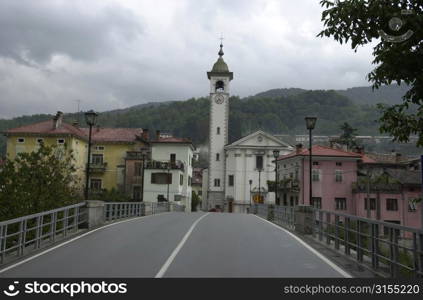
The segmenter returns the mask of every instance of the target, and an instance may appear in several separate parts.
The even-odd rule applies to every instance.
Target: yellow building
[[[139,168],[134,170],[133,166],[139,166],[143,158],[147,160],[149,153],[147,140],[149,131],[135,128],[107,128],[95,127],[92,131],[92,139],[89,186],[92,191],[109,190],[114,188],[125,192],[133,198],[141,198],[133,196],[133,189],[132,184],[126,184],[128,170],[141,176]],[[64,152],[72,151],[75,158],[76,171],[82,188],[85,184],[85,173],[87,160],[88,140],[88,128],[81,128],[76,124],[72,125],[63,122],[63,114],[59,111],[52,120],[50,120],[8,130],[4,133],[7,137],[7,158],[14,159],[19,152],[30,152],[38,149],[41,142],[48,146],[56,145],[62,147]]]

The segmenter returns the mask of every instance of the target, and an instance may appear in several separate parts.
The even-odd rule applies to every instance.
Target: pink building
[[[370,197],[370,218],[399,224],[412,227],[421,228],[421,215],[420,211],[422,204],[414,201],[422,196],[419,183],[420,178],[419,171],[409,170],[406,164],[394,164],[384,165],[383,169],[380,164],[362,153],[351,152],[318,145],[312,147],[312,182],[313,196],[310,204],[309,197],[309,151],[298,144],[295,151],[287,155],[278,157],[278,199],[277,204],[286,205],[304,204],[313,206],[320,209],[360,216],[367,217],[366,199]],[[366,172],[369,168],[373,169],[371,183],[371,192],[367,198]]]

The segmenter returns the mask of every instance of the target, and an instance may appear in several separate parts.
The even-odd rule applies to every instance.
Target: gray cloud
[[[0,119],[24,114],[43,113],[53,113],[57,110],[76,111],[76,99],[82,100],[82,109],[110,110],[152,101],[180,100],[207,95],[209,87],[206,73],[216,60],[220,33],[224,34],[225,58],[235,77],[232,83],[232,93],[242,96],[248,96],[271,88],[294,87],[317,89],[344,88],[366,84],[365,76],[371,69],[371,47],[366,47],[355,53],[346,46],[340,46],[331,40],[315,38],[322,27],[320,20],[321,9],[316,1],[306,0],[290,1],[270,0],[234,1],[160,0],[152,1],[128,0],[54,1],[6,0],[0,3]]]

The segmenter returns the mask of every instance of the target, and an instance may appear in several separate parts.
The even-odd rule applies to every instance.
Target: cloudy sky
[[[232,84],[232,94],[243,96],[252,95],[272,88],[295,87],[310,89],[338,89],[367,85],[365,77],[371,68],[371,47],[361,48],[356,54],[347,46],[341,46],[329,39],[315,38],[322,27],[320,20],[322,9],[316,0],[230,0],[132,0],[89,0],[0,0],[0,118],[9,118],[25,114],[65,112],[76,111],[78,99],[82,110],[93,109],[103,111],[154,101],[180,100],[207,95],[209,86],[206,74],[216,60],[220,34],[224,36],[224,58],[235,75]]]

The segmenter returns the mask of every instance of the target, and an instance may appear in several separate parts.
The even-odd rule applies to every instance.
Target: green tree
[[[349,123],[345,122],[340,126],[340,128],[343,132],[340,137],[339,142],[342,144],[347,145],[348,148],[351,149],[357,146],[358,146],[356,139],[356,135],[357,129],[351,127]]]
[[[42,146],[36,151],[28,153],[19,153],[15,160],[7,159],[0,171],[0,220],[5,220],[48,210],[75,203],[80,200],[81,191],[77,188],[78,184],[77,178],[75,175],[74,159],[72,153],[65,148],[55,147]]]
[[[197,211],[197,206],[198,206],[200,202],[200,198],[199,197],[194,190],[193,192],[192,190],[191,208],[191,211]]]
[[[423,31],[423,8],[421,1],[415,0],[354,0],[335,1],[323,0],[319,2],[325,9],[322,14],[322,20],[325,28],[317,35],[321,37],[332,37],[341,44],[349,42],[352,48],[356,52],[358,47],[379,40],[373,49],[374,58],[373,62],[376,66],[368,75],[369,81],[373,83],[373,89],[393,83],[409,85],[410,89],[404,95],[402,103],[390,106],[379,104],[378,106],[382,114],[380,118],[380,131],[391,134],[396,141],[405,142],[409,140],[410,135],[418,135],[417,147],[423,146]],[[390,38],[378,39],[386,34],[390,34]],[[407,30],[412,30],[412,35],[408,36]]]

